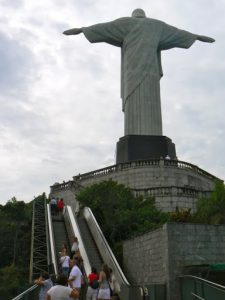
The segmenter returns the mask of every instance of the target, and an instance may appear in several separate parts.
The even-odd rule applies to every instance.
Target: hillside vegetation
[[[6,300],[11,299],[19,293],[21,289],[28,283],[30,254],[31,234],[32,207],[32,203],[25,204],[24,201],[19,201],[14,197],[5,204],[7,205],[0,205],[0,276],[0,300]]]
[[[130,189],[116,182],[109,180],[88,187],[81,191],[77,198],[81,205],[90,207],[94,214],[104,234],[118,259],[120,264],[122,264],[122,242],[127,239],[144,233],[161,226],[167,222],[185,222],[194,223],[217,224],[225,224],[225,187],[222,181],[215,182],[215,189],[209,198],[203,198],[198,200],[195,214],[189,209],[180,209],[178,206],[175,212],[167,213],[163,212],[156,208],[155,203],[153,198],[143,198],[143,196],[135,197]]]

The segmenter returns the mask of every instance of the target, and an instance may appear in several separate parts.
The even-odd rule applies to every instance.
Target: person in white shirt
[[[75,289],[79,291],[77,292],[80,292],[82,279],[82,273],[78,266],[77,265],[78,261],[78,257],[75,256],[73,260],[74,264],[74,265],[71,271],[69,276],[68,283],[71,288],[77,288]]]
[[[78,238],[75,236],[74,235],[73,242],[71,249],[71,260],[73,258],[74,254],[76,254],[77,251],[79,251],[79,245]]]
[[[68,278],[69,272],[70,262],[70,258],[67,254],[66,249],[64,249],[61,254],[60,260],[60,264],[63,275],[64,273]]]
[[[66,275],[65,274],[61,274],[57,277],[56,284],[56,285],[54,286],[47,292],[47,296],[46,300],[71,300],[71,298],[76,299],[78,299],[79,295],[79,292],[75,289],[73,289],[67,286],[68,280]]]

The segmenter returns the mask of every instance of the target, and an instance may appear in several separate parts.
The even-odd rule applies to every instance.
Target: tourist
[[[64,201],[62,197],[57,203],[58,212],[61,212],[62,214],[63,210],[64,206],[64,204],[65,206]]]
[[[37,299],[41,300],[45,300],[46,298],[47,291],[53,286],[53,284],[50,278],[49,279],[49,274],[46,272],[42,272],[44,273],[41,273],[40,277],[33,282],[41,287],[40,289],[39,296],[39,298]]]
[[[74,235],[73,242],[71,249],[71,257],[70,255],[71,259],[73,259],[73,256],[76,255],[79,250],[79,245],[78,238],[75,236]]]
[[[68,279],[66,275],[65,274],[61,274],[57,277],[56,284],[56,285],[50,289],[47,293],[47,297],[46,300],[70,300],[71,298],[75,299],[79,299],[79,292],[75,289],[73,289],[67,286],[68,282]]]
[[[118,295],[118,294],[120,291],[120,286],[118,282],[119,281],[117,281],[112,269],[110,268],[109,267],[110,273],[110,278],[109,282],[112,292],[113,290],[113,295],[116,295],[114,296]]]
[[[97,298],[99,283],[98,281],[99,277],[97,273],[97,271],[95,267],[92,267],[91,272],[88,276],[88,288],[86,296],[86,300],[96,300]]]
[[[82,273],[77,264],[78,264],[78,257],[75,256],[72,261],[73,265],[72,269],[69,276],[68,283],[71,288],[76,288],[80,293],[81,287],[82,277]]]
[[[102,269],[99,275],[99,282],[100,284],[98,294],[98,300],[110,300],[111,298],[111,291],[110,293],[111,288],[109,283],[110,279],[110,270],[107,264],[103,264]]]
[[[69,274],[70,262],[70,258],[67,254],[67,253],[66,249],[64,249],[61,254],[60,261],[60,266],[61,272],[67,276],[67,278]]]
[[[57,214],[57,201],[53,196],[50,201],[51,212],[53,216]]]

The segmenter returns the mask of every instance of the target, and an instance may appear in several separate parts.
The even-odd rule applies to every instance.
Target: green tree
[[[3,221],[5,218],[5,229],[3,229],[3,232],[6,228],[8,235],[6,235],[6,246],[9,242],[10,244],[10,248],[8,248],[8,258],[12,259],[11,263],[14,265],[18,259],[18,254],[17,256],[18,250],[22,248],[23,242],[20,238],[24,236],[24,227],[25,229],[27,224],[31,222],[31,213],[30,206],[24,203],[26,202],[22,201],[18,201],[14,196],[12,199],[7,202],[5,206],[2,207]]]
[[[16,295],[19,287],[23,286],[25,283],[24,273],[18,268],[12,265],[11,265],[0,269],[0,276],[1,280],[0,291],[0,299],[3,300],[3,299],[6,300],[12,299],[12,297]]]
[[[215,184],[215,188],[210,197],[208,198],[203,198],[198,201],[196,213],[194,215],[194,221],[203,223],[214,224],[225,224],[225,187],[223,182],[219,181],[218,180]]]
[[[81,205],[90,207],[92,210],[102,230],[110,245],[113,249],[119,260],[121,259],[121,242],[131,237],[158,227],[167,221],[170,215],[162,212],[155,207],[154,199],[149,198],[145,199],[141,196],[137,197],[134,196],[131,190],[123,185],[113,181],[109,180],[91,186],[81,191],[77,198]]]
[[[19,293],[26,283],[28,283],[29,267],[30,254],[32,209],[32,202],[27,204],[23,201],[19,201],[14,197],[4,205],[0,206],[0,258],[0,299],[3,300],[11,299]]]

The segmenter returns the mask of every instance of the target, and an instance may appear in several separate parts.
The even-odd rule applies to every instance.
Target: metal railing
[[[86,274],[90,274],[91,272],[91,265],[88,258],[85,248],[83,240],[84,237],[81,236],[79,229],[79,227],[74,216],[72,209],[70,206],[66,206],[65,209],[65,217],[69,222],[71,226],[71,228],[73,232],[73,236],[75,236],[78,238],[79,242],[79,249],[82,257],[84,261],[84,267]]]
[[[50,258],[51,262],[53,265],[54,270],[54,274],[55,276],[58,272],[58,268],[56,256],[55,249],[55,244],[53,231],[52,222],[51,209],[49,204],[47,204],[47,212],[48,230],[49,246]],[[52,273],[51,275],[53,275]]]
[[[11,300],[33,300],[38,299],[38,295],[40,288],[39,286],[35,284],[35,285],[32,286],[14,298]]]
[[[181,289],[181,300],[194,300],[192,299],[199,300],[224,300],[225,298],[225,287],[221,285],[209,281],[202,278],[197,277],[189,275],[185,275],[180,277]]]

